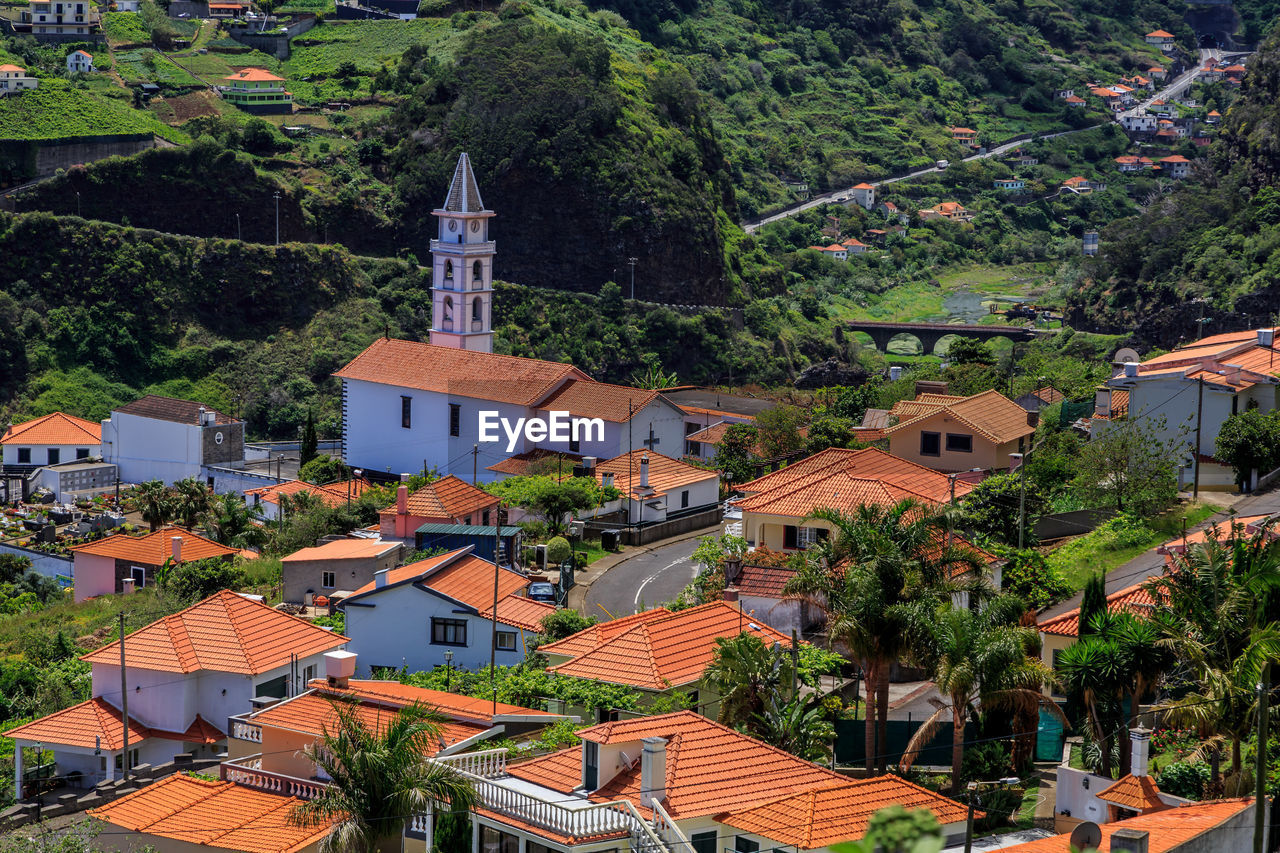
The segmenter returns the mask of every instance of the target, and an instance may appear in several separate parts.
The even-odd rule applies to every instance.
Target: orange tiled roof
[[[808,518],[819,508],[852,511],[861,506],[890,506],[907,499],[935,503],[929,496],[877,480],[854,477],[843,471],[817,473],[788,487],[781,487],[736,500],[735,505],[743,511],[797,518]]]
[[[862,182],[858,184],[853,186],[852,189],[857,190],[861,190],[874,189],[873,186],[865,182]]]
[[[52,445],[99,445],[101,441],[101,424],[58,412],[53,413],[19,424],[11,425],[0,439],[0,445],[17,444]]]
[[[294,562],[314,560],[335,560],[375,558],[400,547],[400,543],[359,538],[335,540],[318,546],[301,549],[282,558],[280,562]]]
[[[588,376],[571,365],[504,355],[470,351],[416,342],[384,338],[376,341],[349,363],[335,373],[335,377],[418,389],[466,397],[531,406],[544,398],[566,379],[590,380]]]
[[[430,557],[388,570],[386,576],[386,585],[390,586],[421,579],[435,569],[458,558],[463,553],[464,549],[460,549]],[[376,588],[376,582],[369,582],[353,592],[347,600],[372,591]]]
[[[657,391],[597,382],[571,379],[536,406],[542,410],[568,411],[573,416],[598,418],[615,423],[625,423],[661,396]]]
[[[316,485],[297,479],[245,491],[246,496],[258,496],[263,503],[277,504],[279,495],[293,495],[304,492],[313,495],[326,505],[332,507],[345,504],[349,498],[354,500],[375,486],[369,481],[362,478],[345,480],[323,485]]]
[[[126,667],[184,673],[206,670],[256,675],[287,665],[291,655],[306,657],[335,649],[349,642],[347,638],[227,589],[128,635],[125,644]],[[81,657],[89,663],[118,664],[120,656],[117,641]]]
[[[542,620],[556,610],[555,606],[547,602],[535,600],[521,595],[510,594],[498,601],[497,621],[509,625],[531,632],[541,631]],[[483,616],[492,618],[493,608],[491,604],[480,613]]]
[[[1141,616],[1150,614],[1156,606],[1155,600],[1144,587],[1145,582],[1118,591],[1107,596],[1107,608],[1112,613],[1131,612]],[[1074,637],[1079,635],[1080,621],[1080,609],[1076,608],[1039,623],[1038,628],[1043,633],[1052,635]]]
[[[481,611],[492,606],[495,567],[492,563],[469,554],[436,570],[423,580],[424,584],[439,593]],[[525,589],[530,582],[526,577],[510,570],[498,568],[498,595],[500,599]]]
[[[123,749],[122,717],[119,710],[99,696],[5,732],[5,737],[53,744],[91,749],[100,744],[102,749],[113,751]],[[130,742],[137,744],[151,733],[146,726],[131,718],[129,724]]]
[[[223,78],[224,80],[235,81],[266,82],[278,82],[284,79],[264,69],[258,68],[245,68],[230,75]]]
[[[1161,162],[1172,163],[1189,163],[1190,161],[1186,158],[1180,155],[1173,155],[1161,158]]]
[[[917,427],[940,415],[953,417],[969,426],[975,433],[996,444],[1003,444],[1034,433],[1036,429],[1028,424],[1026,410],[994,389],[958,401],[940,404],[912,416],[901,416],[898,423],[886,429],[886,434],[892,435],[909,427]],[[922,401],[916,400],[917,408]]]
[[[1243,537],[1250,537],[1259,531],[1263,522],[1270,518],[1269,514],[1248,516],[1237,516],[1224,523],[1214,522],[1209,526],[1169,541],[1158,547],[1156,552],[1168,555],[1183,553],[1188,547],[1206,542],[1211,538],[1215,540],[1229,539],[1238,533]],[[1280,532],[1275,528],[1271,528],[1269,536],[1274,537]]]
[[[11,72],[25,73],[25,69],[16,65],[8,64],[0,65],[0,72]]]
[[[499,702],[495,706],[490,699],[480,699],[453,693],[408,685],[393,681],[349,679],[347,689],[330,686],[325,679],[315,679],[307,686],[321,695],[330,695],[371,701],[390,706],[403,707],[417,702],[429,705],[444,715],[458,720],[491,723],[495,714],[499,717],[510,716],[531,716],[558,719],[559,715],[540,710]]]
[[[668,740],[665,808],[673,818],[682,819],[733,812],[819,786],[848,784],[847,777],[797,758],[777,748],[723,726],[688,710],[674,713],[606,723],[576,732],[582,739],[603,744],[638,743],[643,737],[658,736]],[[566,793],[581,784],[581,747],[573,748],[507,767],[511,775]],[[602,787],[588,797],[594,803],[623,798],[639,803],[641,779],[640,762],[636,761],[605,782],[602,768]]]
[[[499,499],[454,475],[449,475],[424,486],[408,496],[407,507],[408,513],[413,516],[431,518],[460,518],[496,505]],[[380,515],[395,515],[396,505],[392,505],[380,511]]]
[[[1113,803],[1127,809],[1141,813],[1169,808],[1159,797],[1159,790],[1154,780],[1149,776],[1136,776],[1128,774],[1097,794],[1098,799]]]
[[[253,714],[251,720],[265,727],[285,730],[318,738],[323,737],[325,733],[338,731],[338,715],[334,699],[318,692],[307,692]],[[390,705],[368,701],[361,701],[350,706],[358,719],[371,730],[380,733],[396,718],[404,704]],[[440,723],[440,750],[489,731],[493,727],[467,721],[448,720]]]
[[[134,833],[229,850],[243,850],[258,853],[294,853],[315,844],[330,833],[330,827],[298,827],[289,822],[289,814],[300,800],[241,786],[231,782],[206,780],[177,772],[108,804],[89,811],[89,815]]]
[[[1170,33],[1161,29],[1158,29],[1147,34],[1146,37],[1174,38],[1173,34]]]
[[[173,550],[172,538],[178,537],[182,538],[181,552],[182,560],[186,562],[221,556],[233,556],[240,552],[184,528],[173,526],[167,526],[140,536],[124,534],[115,534],[106,538],[70,548],[73,553],[83,553],[131,561],[140,565],[159,566],[172,556]]]
[[[536,470],[536,466],[544,460],[559,458],[564,468],[568,469],[579,463],[583,457],[579,454],[570,453],[541,448],[535,449],[514,455],[486,467],[487,470],[510,475],[530,475]]]
[[[685,437],[688,440],[718,446],[723,439],[725,434],[730,426],[735,425],[727,422],[722,421],[704,428]]]
[[[1147,853],[1171,853],[1191,841],[1203,835],[1254,804],[1251,797],[1190,804],[1100,825],[1103,838],[1098,850],[1111,850],[1111,837],[1117,829],[1131,829],[1149,832]],[[1004,853],[1069,853],[1071,849],[1068,833],[1004,848]],[[1237,834],[1218,840],[1229,847],[1240,844]]]
[[[604,474],[614,474],[614,486],[625,494],[629,488],[636,494],[640,494],[641,470],[641,460],[647,458],[649,463],[649,496],[662,495],[691,484],[704,481],[718,476],[716,472],[685,463],[651,450],[639,449],[600,463],[595,468],[596,479],[602,483]]]
[[[926,496],[935,502],[945,502],[950,494],[951,483],[948,476],[875,448],[856,450],[830,448],[736,487],[748,495],[766,493],[778,488],[792,488],[803,480],[842,471],[855,478],[880,481],[902,490]],[[958,481],[954,484],[956,497],[961,497],[975,487],[971,484]]]
[[[734,583],[742,596],[782,599],[784,586],[797,574],[795,570],[785,566],[765,566],[743,565],[738,578]]]
[[[589,651],[640,623],[656,620],[671,615],[671,611],[659,607],[594,625],[560,640],[540,647],[540,653],[575,657]]]
[[[962,822],[967,818],[967,806],[895,776],[890,775],[814,788],[803,792],[787,794],[770,801],[739,811],[716,816],[718,821],[734,828],[803,850],[823,848],[839,842],[857,840],[865,836],[871,816],[878,810],[896,805],[911,809],[928,809],[942,826]]]
[[[790,646],[790,638],[725,602],[717,601],[655,619],[644,621],[561,664],[548,667],[550,672],[654,690],[688,684],[698,680],[714,656],[717,638],[733,638],[744,632],[756,634],[769,645],[776,641]]]

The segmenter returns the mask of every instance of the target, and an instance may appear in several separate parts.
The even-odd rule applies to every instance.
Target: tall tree
[[[717,638],[712,661],[704,671],[703,682],[720,696],[720,702],[717,719],[720,723],[733,727],[745,725],[755,716],[764,713],[771,697],[775,697],[791,682],[792,672],[789,652],[768,647],[759,637],[745,632],[734,638]]]
[[[143,521],[147,522],[152,532],[156,531],[161,526],[168,523],[174,516],[174,504],[173,495],[163,482],[155,479],[140,484],[135,491],[134,500]]]
[[[1106,611],[1105,575],[1101,573],[1095,573],[1087,579],[1079,609],[1078,630],[1078,637],[1087,636],[1097,615]]]
[[[304,466],[318,455],[318,437],[315,424],[314,411],[309,408],[307,414],[300,445],[299,465]]]
[[[213,493],[209,486],[193,477],[188,477],[175,484],[173,496],[174,518],[184,528],[192,530],[208,512],[212,504]]]
[[[260,525],[261,516],[255,509],[250,507],[240,496],[232,493],[227,493],[214,498],[209,509],[204,518],[204,526],[214,540],[226,546],[244,549],[262,547],[268,536],[266,528]]]
[[[409,816],[431,811],[468,809],[476,803],[476,795],[470,783],[452,768],[426,760],[440,749],[441,717],[425,706],[416,703],[403,709],[379,730],[369,727],[351,703],[335,702],[336,724],[331,728],[326,724],[321,740],[304,748],[305,755],[332,779],[318,798],[295,805],[289,820],[303,826],[333,825],[333,832],[321,843],[324,853],[389,853],[400,849],[400,839]]]
[[[1081,446],[1078,458],[1078,474],[1073,484],[1084,497],[1123,512],[1148,515],[1166,507],[1177,498],[1176,470],[1185,445],[1185,429],[1175,437],[1165,438],[1165,419],[1136,411],[1125,419],[1111,422],[1099,436]]]

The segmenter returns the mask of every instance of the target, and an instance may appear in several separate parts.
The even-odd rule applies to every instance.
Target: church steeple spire
[[[438,238],[431,240],[433,307],[430,339],[432,344],[476,351],[492,352],[492,262],[496,252],[495,245],[488,237],[488,219],[495,215],[484,207],[468,155],[461,153],[444,204],[432,213],[439,219]]]

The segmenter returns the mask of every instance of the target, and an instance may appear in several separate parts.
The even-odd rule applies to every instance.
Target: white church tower
[[[433,212],[439,223],[438,238],[431,240],[430,250],[433,257],[432,280],[433,299],[430,344],[474,351],[492,352],[492,265],[496,249],[488,234],[488,221],[495,213],[484,208],[468,155],[461,153],[443,206]]]

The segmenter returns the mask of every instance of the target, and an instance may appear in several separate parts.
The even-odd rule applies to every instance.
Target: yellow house
[[[900,401],[890,411],[890,416],[898,421],[885,430],[890,452],[895,456],[939,472],[961,472],[975,469],[1002,470],[1011,467],[1010,454],[1025,452],[1027,440],[1035,431],[1035,414],[1030,414],[1018,404],[996,391],[991,390],[970,397],[925,393],[910,401]]]

